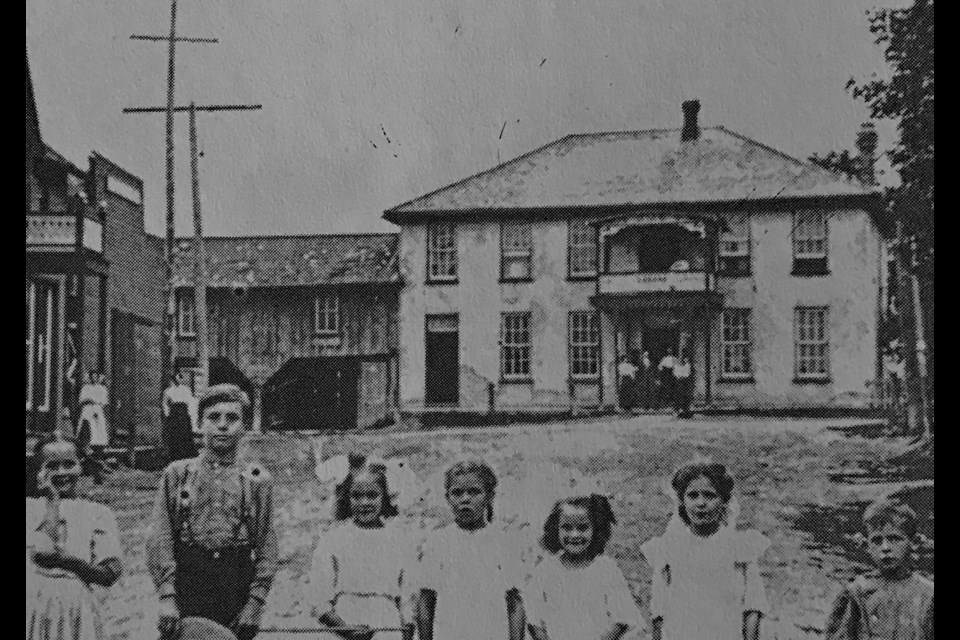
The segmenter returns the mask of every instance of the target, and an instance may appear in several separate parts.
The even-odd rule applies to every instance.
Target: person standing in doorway
[[[636,395],[635,391],[636,387],[636,380],[637,368],[633,362],[629,353],[624,353],[621,357],[618,367],[619,383],[619,402],[621,410],[626,411],[631,411],[635,405]]]
[[[680,356],[676,358],[673,369],[674,383],[674,407],[677,417],[682,418],[687,418],[691,416],[690,407],[692,396],[692,386],[691,363],[685,352],[681,352]]]
[[[236,385],[222,384],[209,387],[198,402],[204,446],[198,457],[171,463],[165,470],[157,492],[147,544],[147,565],[160,598],[158,625],[162,638],[175,638],[181,632],[181,618],[205,618],[230,629],[241,640],[251,640],[256,636],[263,610],[278,564],[278,543],[273,521],[273,484],[270,474],[258,463],[241,463],[237,456],[243,432],[252,426],[252,412],[248,396]]]
[[[642,410],[649,410],[654,407],[655,381],[655,373],[654,366],[648,351],[644,350],[638,359],[638,387],[639,405]]]
[[[664,356],[659,363],[658,368],[658,376],[660,384],[657,401],[657,407],[669,406],[672,403],[675,396],[675,381],[674,370],[677,360],[674,349],[670,346],[667,350]]]
[[[196,457],[197,453],[193,438],[193,416],[191,411],[194,400],[192,391],[186,382],[186,374],[180,370],[175,375],[171,384],[164,393],[163,402],[164,425],[163,434],[169,462]]]

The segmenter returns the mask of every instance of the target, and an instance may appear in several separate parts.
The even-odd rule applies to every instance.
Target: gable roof
[[[308,286],[338,284],[366,284],[399,282],[400,278],[397,263],[397,234],[346,234],[339,235],[228,237],[211,237],[205,239],[210,286],[215,288]],[[174,287],[194,286],[192,239],[179,237],[175,246],[174,263]]]
[[[38,148],[42,141],[42,137],[40,132],[38,115],[33,84],[29,64],[29,54],[25,51],[26,71],[26,90],[25,105],[26,109],[25,122],[27,141],[28,145],[36,145]]]
[[[699,139],[682,143],[680,128],[570,135],[515,159],[386,211],[383,218],[398,223],[423,215],[454,215],[481,210],[497,210],[502,213],[520,210],[695,203],[731,203],[752,200],[871,195],[876,192],[841,175],[797,159],[721,127],[702,128]]]

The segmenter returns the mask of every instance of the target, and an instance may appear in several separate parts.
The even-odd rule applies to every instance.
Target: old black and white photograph
[[[934,0],[26,0],[26,639],[41,640],[927,640],[934,639]]]

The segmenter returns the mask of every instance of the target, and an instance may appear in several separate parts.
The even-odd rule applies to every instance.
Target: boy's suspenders
[[[191,519],[192,498],[185,505],[178,494],[184,490],[193,490],[192,476],[196,476],[196,465],[192,462],[186,466],[182,488],[177,491],[174,501],[172,510],[168,508],[171,520],[171,529],[175,543],[185,542],[180,535],[185,526],[187,530],[186,542],[195,543]],[[244,473],[240,473],[241,505],[241,516],[240,521],[234,529],[234,541],[239,542],[240,527],[245,527],[247,531],[247,538],[252,549],[256,548],[254,520],[248,496],[253,494],[251,481]]]

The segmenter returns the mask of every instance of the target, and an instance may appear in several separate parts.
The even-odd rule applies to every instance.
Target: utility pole
[[[123,113],[139,113],[188,112],[190,120],[190,131],[194,242],[194,283],[196,319],[198,374],[195,392],[202,393],[206,388],[209,376],[209,352],[208,319],[206,297],[208,283],[205,247],[203,240],[201,205],[200,201],[196,117],[197,112],[247,111],[261,109],[263,105],[212,105],[198,106],[191,102],[188,106],[164,107],[143,107],[125,108]]]
[[[174,325],[175,303],[173,283],[173,268],[175,233],[174,140],[174,128],[175,60],[176,42],[205,43],[218,43],[216,38],[185,38],[176,36],[177,0],[171,0],[170,32],[168,37],[149,35],[132,35],[131,40],[154,41],[164,41],[168,43],[168,60],[166,118],[166,237],[165,248],[166,270],[166,307],[164,315],[162,354],[162,379],[164,385],[168,384],[173,372],[174,350]]]
[[[190,102],[189,119],[191,158],[191,177],[193,208],[194,238],[194,294],[195,298],[197,341],[198,378],[195,382],[195,392],[200,395],[207,389],[209,378],[209,355],[208,320],[206,297],[207,283],[207,267],[205,245],[203,238],[201,206],[199,186],[198,152],[195,102]]]

